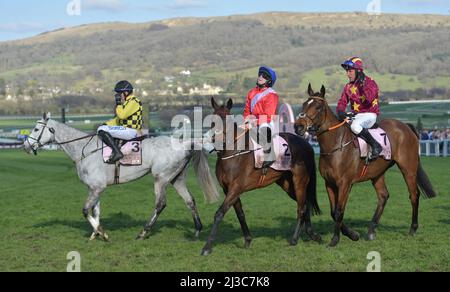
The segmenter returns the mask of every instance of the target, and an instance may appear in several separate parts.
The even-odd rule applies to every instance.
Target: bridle
[[[38,122],[37,124],[43,125],[42,129],[37,139],[33,137],[29,136],[27,138],[28,143],[29,143],[32,150],[35,155],[37,155],[37,149],[41,148],[53,142],[52,140],[44,144],[41,143],[41,140],[44,133],[45,129],[48,129],[50,133],[54,135],[56,133],[55,132],[54,128],[52,128],[48,127],[47,122]],[[32,144],[28,141],[31,139],[35,141],[33,144]],[[37,148],[35,148],[35,145],[37,145]]]
[[[299,114],[298,119],[306,119],[310,121],[313,124],[316,119],[321,117],[321,115],[325,112],[326,115],[326,111],[324,111],[324,107],[322,106],[316,113],[314,116],[315,117],[310,117],[310,116],[303,112]],[[313,128],[313,126],[308,126],[306,131],[319,132],[320,128],[320,126],[317,126],[315,124]],[[325,102],[325,100],[323,98],[316,96],[312,97],[309,98],[319,100]],[[327,131],[323,131],[325,132],[318,133],[317,136],[318,137]]]
[[[50,140],[46,143],[42,144],[41,141],[42,137],[44,133],[45,129],[48,129],[51,134],[55,135],[56,132],[54,128],[48,126],[48,121],[44,122],[38,122],[37,124],[43,125],[42,129],[37,139],[33,137],[29,136],[28,136],[27,140],[30,145],[30,147],[34,154],[37,155],[37,150],[45,146],[53,143],[59,145],[59,146],[72,143],[78,141],[83,140],[87,138],[91,138],[91,140],[97,134],[91,134],[78,138],[63,142],[57,142],[53,139]],[[35,141],[32,145],[29,141],[30,139]],[[37,145],[36,149],[35,145]]]
[[[310,127],[312,126],[307,127],[307,131],[312,131],[317,133],[316,136],[319,137],[324,134],[331,131],[338,129],[348,123],[350,119],[346,117],[346,119],[337,125],[331,127],[319,132],[320,128],[320,125],[319,127],[315,126],[316,128]],[[325,112],[326,115],[326,111],[324,111],[324,107],[322,107],[316,114],[313,118],[312,118],[305,113],[301,113],[298,118],[301,119],[307,119],[313,123],[314,125],[314,120],[319,117]],[[321,155],[323,155],[328,156],[333,154],[338,151],[341,151],[346,147],[351,144],[354,140],[353,138],[351,141],[344,143],[341,140],[341,146],[335,149],[328,153],[321,153]],[[323,98],[315,96],[310,98],[315,99],[325,102],[327,102]]]

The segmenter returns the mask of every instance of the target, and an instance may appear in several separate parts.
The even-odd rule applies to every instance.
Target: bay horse
[[[250,151],[229,150],[217,151],[216,176],[226,196],[223,203],[215,214],[212,230],[202,251],[202,255],[209,255],[212,251],[212,244],[215,239],[219,225],[230,208],[234,207],[238,219],[245,239],[245,248],[250,248],[252,237],[247,224],[240,197],[243,193],[268,186],[276,182],[297,204],[297,223],[294,234],[290,243],[293,246],[297,245],[302,227],[305,226],[306,232],[313,241],[321,242],[320,236],[313,232],[310,217],[311,213],[320,214],[320,209],[317,202],[316,185],[316,172],[313,148],[303,139],[295,134],[282,133],[281,136],[288,142],[292,157],[291,171],[277,171],[269,168],[263,180],[261,180],[263,171],[255,168],[254,152]],[[212,105],[214,109],[214,114],[220,117],[224,123],[227,116],[229,116],[234,102],[229,100],[226,106],[219,106],[212,97]],[[239,128],[237,124],[233,122],[234,132],[234,149],[239,138],[245,139],[246,149],[249,149],[249,132],[243,133],[244,130]],[[226,132],[233,130],[224,128],[222,136],[227,136]]]
[[[214,202],[219,198],[218,187],[210,171],[207,155],[203,150],[190,150],[203,148],[180,144],[179,140],[164,136],[142,140],[142,165],[121,168],[119,182],[116,181],[115,165],[103,163],[102,148],[102,142],[96,134],[87,135],[83,132],[51,119],[48,114],[44,114],[43,119],[38,121],[32,132],[24,144],[25,152],[37,154],[37,150],[48,144],[58,144],[75,163],[79,178],[88,188],[89,194],[83,208],[83,214],[93,228],[91,241],[99,236],[107,242],[109,238],[100,223],[100,196],[108,186],[130,182],[138,179],[150,173],[155,177],[154,190],[156,198],[155,209],[148,222],[137,239],[143,239],[147,238],[158,218],[167,205],[166,190],[171,183],[177,192],[181,196],[192,213],[195,226],[195,235],[198,239],[199,234],[203,227],[197,209],[195,201],[186,186],[186,178],[189,162],[193,161],[195,172],[207,202]]]
[[[359,240],[359,234],[347,227],[343,222],[345,210],[350,192],[354,184],[370,180],[376,190],[378,201],[376,210],[368,230],[368,240],[374,240],[376,236],[376,230],[378,226],[384,209],[389,197],[389,193],[385,183],[385,172],[396,164],[402,173],[407,185],[412,206],[412,222],[409,235],[414,235],[418,228],[418,214],[420,189],[426,198],[434,198],[436,194],[427,175],[421,166],[419,152],[419,139],[418,134],[413,125],[390,119],[380,121],[380,127],[385,130],[392,146],[392,161],[387,161],[381,157],[371,162],[367,168],[364,160],[360,158],[360,150],[352,145],[356,137],[351,130],[347,120],[340,123],[325,99],[326,90],[323,85],[320,93],[314,92],[310,84],[308,90],[309,99],[303,104],[303,110],[295,124],[296,133],[303,136],[306,131],[316,133],[320,147],[321,152],[319,170],[325,181],[331,208],[331,215],[335,223],[334,235],[329,246],[336,246],[340,239],[340,232],[354,241]]]

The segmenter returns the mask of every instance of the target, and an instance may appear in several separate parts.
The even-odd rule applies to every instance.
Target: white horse
[[[211,175],[207,157],[203,150],[193,150],[192,146],[169,137],[159,137],[142,140],[142,166],[122,167],[120,173],[120,184],[129,182],[141,178],[150,172],[155,178],[154,188],[156,197],[156,207],[150,219],[136,239],[146,239],[159,216],[166,207],[166,189],[171,183],[192,212],[196,230],[195,235],[198,239],[202,226],[194,199],[186,187],[186,176],[189,163],[193,159],[194,168],[200,185],[204,194],[206,201],[210,203],[216,201],[219,197],[216,182]],[[25,151],[36,154],[39,148],[52,143],[58,144],[75,163],[80,180],[89,187],[89,194],[83,209],[83,214],[93,228],[92,240],[98,236],[108,241],[108,236],[100,224],[100,194],[109,186],[115,184],[115,166],[103,163],[102,150],[103,144],[96,134],[88,135],[66,125],[50,119],[45,113],[43,119],[39,121],[24,144]]]

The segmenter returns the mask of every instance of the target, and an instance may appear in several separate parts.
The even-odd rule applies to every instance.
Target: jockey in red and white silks
[[[253,122],[258,128],[258,140],[267,155],[264,167],[270,166],[273,162],[275,160],[272,149],[272,132],[274,127],[272,122],[273,118],[276,114],[279,100],[279,96],[272,87],[273,87],[277,79],[276,72],[272,69],[268,67],[261,67],[258,73],[257,86],[249,91],[246,102],[246,106],[244,112],[244,118],[246,122]],[[252,118],[257,119],[253,121],[249,120]]]

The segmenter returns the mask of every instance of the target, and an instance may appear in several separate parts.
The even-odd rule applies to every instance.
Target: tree
[[[421,118],[422,117],[418,117],[418,119],[417,123],[416,128],[419,132],[423,131],[423,124]]]
[[[6,83],[4,79],[0,78],[0,96],[2,96],[6,95]]]

